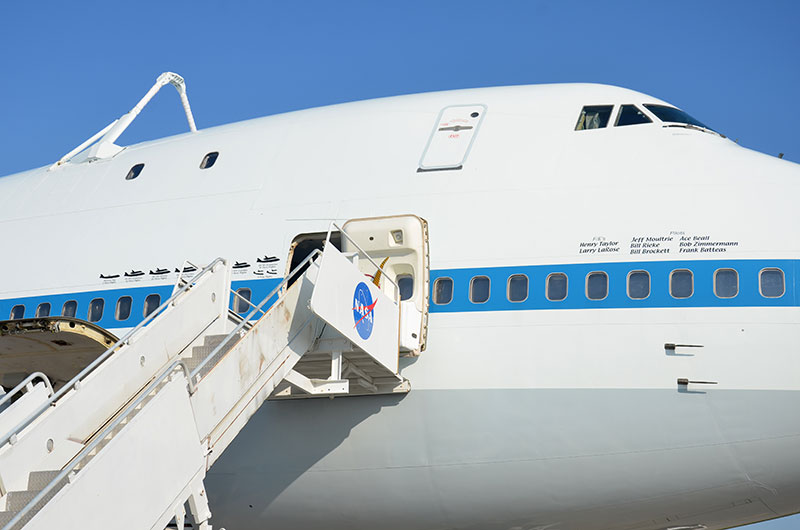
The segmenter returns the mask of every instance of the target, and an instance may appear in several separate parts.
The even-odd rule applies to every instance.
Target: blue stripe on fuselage
[[[719,307],[798,306],[795,280],[796,260],[710,260],[706,261],[673,261],[571,264],[431,270],[431,288],[437,278],[448,277],[453,279],[453,300],[447,305],[430,304],[431,312],[497,311],[520,310],[622,308]],[[785,274],[786,292],[779,298],[762,297],[759,290],[759,272],[765,268],[781,268]],[[713,291],[714,272],[721,268],[732,268],[739,272],[739,294],[729,299],[718,298]],[[694,276],[694,293],[690,298],[674,299],[669,292],[669,274],[675,269],[690,269]],[[627,296],[627,273],[636,270],[645,270],[650,274],[651,282],[650,296],[641,300],[633,300]],[[595,271],[607,272],[609,279],[608,296],[602,300],[589,300],[585,293],[586,275]],[[545,295],[546,279],[550,273],[565,273],[568,279],[567,298],[561,301],[549,301]],[[507,285],[509,277],[515,274],[526,274],[529,280],[529,293],[526,301],[515,303],[507,300]],[[477,304],[469,301],[469,281],[476,276],[490,277],[490,296],[488,302]]]
[[[797,260],[710,260],[706,261],[675,261],[567,264],[431,270],[431,290],[437,278],[448,277],[454,281],[452,302],[445,305],[430,304],[430,312],[504,311],[520,310],[636,308],[725,307],[798,306],[797,291],[795,284]],[[64,293],[0,300],[0,320],[8,318],[13,306],[25,304],[25,318],[32,318],[39,303],[51,303],[51,315],[59,315],[64,302],[75,300],[78,304],[76,317],[86,319],[90,302],[97,297],[106,300],[102,319],[96,323],[103,328],[122,328],[134,326],[143,319],[144,299],[151,294],[160,294],[162,303],[171,296],[173,285],[133,286],[73,293]],[[765,268],[780,268],[784,271],[786,288],[784,295],[778,298],[762,297],[759,290],[759,272]],[[725,299],[714,296],[713,285],[714,272],[721,268],[732,268],[739,272],[739,294],[733,298]],[[669,276],[674,269],[690,269],[694,276],[694,294],[687,299],[676,299],[669,295]],[[644,300],[632,300],[627,295],[627,274],[635,270],[649,271],[651,279],[650,295]],[[609,275],[609,294],[604,300],[588,300],[585,293],[586,274],[601,270]],[[281,281],[276,278],[233,281],[232,289],[250,288],[253,302],[258,303]],[[559,301],[548,301],[545,295],[546,279],[550,273],[565,273],[568,278],[568,291],[566,299]],[[529,280],[529,293],[526,301],[515,303],[507,300],[507,285],[509,277],[515,274],[525,274]],[[476,276],[487,276],[490,280],[490,297],[486,303],[472,303],[469,299],[470,280]],[[125,321],[115,320],[115,305],[120,296],[132,296],[132,315]]]

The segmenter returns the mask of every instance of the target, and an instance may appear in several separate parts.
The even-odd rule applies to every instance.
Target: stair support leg
[[[333,351],[331,354],[331,374],[329,380],[334,381],[338,381],[342,379],[342,363],[343,359],[341,351]]]
[[[211,517],[211,513],[209,507],[206,493],[202,478],[200,478],[194,482],[188,501],[190,512],[194,520],[196,527],[200,530],[213,530],[208,521]]]

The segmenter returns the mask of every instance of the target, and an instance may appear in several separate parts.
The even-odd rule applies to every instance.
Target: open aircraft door
[[[397,285],[400,291],[400,321],[399,346],[401,355],[415,356],[425,349],[426,340],[429,297],[429,258],[427,221],[415,215],[398,215],[383,217],[353,219],[346,222],[341,229],[350,237],[342,238],[342,249],[344,253],[357,252],[356,244],[362,249],[377,263],[382,265],[383,270]],[[392,282],[384,280],[369,260],[359,260],[359,269],[366,275],[372,277],[374,281],[388,296],[393,297],[395,287]]]

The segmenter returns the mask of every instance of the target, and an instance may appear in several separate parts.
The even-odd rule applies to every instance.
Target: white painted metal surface
[[[453,169],[461,167],[464,163],[472,146],[487,108],[484,104],[475,105],[460,105],[448,106],[441,111],[437,119],[427,145],[420,160],[419,167],[424,170]]]
[[[323,254],[310,305],[311,310],[359,348],[368,353],[383,366],[393,373],[398,373],[398,355],[399,307],[397,302],[387,296],[356,268],[347,258],[331,245],[326,245]]]
[[[650,530],[703,523],[713,530],[800,511],[800,423],[797,418],[799,314],[797,307],[639,307],[619,308],[445,311],[432,314],[426,354],[401,362],[402,375],[414,381],[414,391],[404,399],[342,400],[267,404],[255,417],[253,427],[212,471],[219,514],[241,527],[426,530],[433,527],[632,529]],[[726,260],[798,259],[798,165],[749,151],[713,134],[652,124],[574,131],[582,105],[660,103],[657,98],[625,89],[595,85],[552,85],[445,92],[356,103],[271,117],[132,146],[99,165],[63,164],[56,179],[42,169],[0,178],[0,218],[7,248],[18,249],[23,258],[4,262],[0,293],[3,300],[108,289],[97,274],[226,255],[252,261],[266,253],[283,258],[297,234],[325,232],[330,220],[414,212],[431,222],[432,270],[502,267],[510,273],[524,266],[653,262],[675,259],[677,252],[644,258],[625,243],[643,234],[703,233],[740,243],[726,252]],[[441,108],[477,102],[489,109],[462,170],[417,173],[420,157]],[[674,380],[688,375],[720,382],[705,394],[679,393]],[[615,254],[581,253],[579,245],[596,237],[621,242]],[[665,355],[665,342],[703,343],[704,348],[690,357]],[[46,245],[31,245],[30,233],[49,233],[57,225],[77,237],[49,237]],[[213,170],[199,170],[198,161],[210,150],[222,153]],[[132,164],[148,163],[138,180],[123,181]],[[98,251],[97,241],[127,241],[112,253]],[[531,280],[531,297],[543,296],[544,279]],[[296,420],[299,410],[316,420],[310,425]],[[582,282],[572,282],[569,296],[581,292]],[[231,218],[250,230],[230,230]],[[188,227],[176,243],[174,227]],[[140,285],[163,285],[150,278]]]
[[[312,298],[323,308],[337,307],[335,284],[349,286],[364,276],[330,244],[325,253],[309,255],[296,269],[310,265],[303,275],[265,312],[261,307],[289,281],[285,279],[228,334],[209,333],[220,329],[228,298],[231,268],[218,260],[195,277],[191,289],[178,288],[164,311],[145,328],[139,328],[123,339],[118,352],[97,358],[98,367],[88,375],[80,374],[81,382],[70,381],[71,393],[59,399],[53,409],[35,411],[35,420],[18,423],[21,409],[27,415],[33,406],[22,407],[27,403],[46,403],[45,385],[33,389],[0,416],[0,420],[9,419],[14,433],[0,449],[5,510],[0,513],[3,530],[50,528],[64,519],[83,529],[106,528],[111,517],[124,521],[124,527],[161,529],[173,519],[182,528],[185,502],[192,504],[192,516],[201,529],[207,529],[210,515],[203,487],[203,476],[282,380],[311,395],[348,393],[349,381],[342,378],[342,352],[331,353],[332,381],[317,382],[292,370],[302,356],[316,345],[326,326],[311,309]],[[378,314],[388,322],[374,326],[377,340],[364,342],[365,350],[376,362],[392,365],[389,374],[397,374],[398,306],[376,288],[365,292],[388,306]],[[352,319],[351,296],[344,302]],[[73,450],[54,452],[56,443]],[[256,311],[264,316],[251,324]],[[47,436],[43,455],[39,443]],[[65,437],[74,443],[61,443]]]

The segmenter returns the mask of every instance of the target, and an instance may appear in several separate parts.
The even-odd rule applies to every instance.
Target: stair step
[[[15,516],[17,512],[15,511],[0,511],[0,528],[5,525]]]
[[[6,509],[10,511],[17,512],[23,508],[38,494],[40,490],[26,490],[24,491],[14,491],[8,492],[6,503],[7,501]]]
[[[214,335],[208,335],[204,337],[204,346],[217,347],[227,336],[227,334],[216,334]]]
[[[49,470],[47,471],[34,471],[29,474],[28,483],[28,490],[39,491],[43,489],[58,476],[61,470]]]
[[[192,347],[192,356],[183,359],[183,360],[190,372],[191,372],[220,345],[227,335],[209,335],[205,337],[204,345]],[[216,356],[217,360],[231,349],[237,341],[232,337],[225,345]],[[213,358],[206,366],[211,369],[216,363]]]

